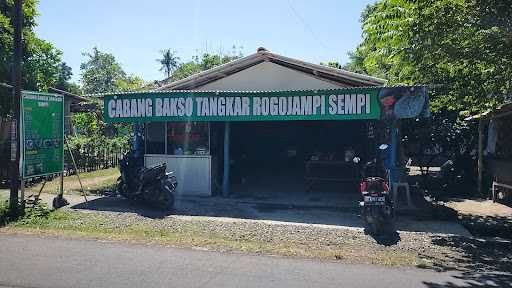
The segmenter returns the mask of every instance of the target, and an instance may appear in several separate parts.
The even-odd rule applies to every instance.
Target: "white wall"
[[[211,185],[211,156],[182,155],[178,156],[172,155],[154,155],[145,155],[145,167],[151,167],[165,162],[167,166],[167,172],[174,171],[178,182],[176,193],[178,195],[185,195],[208,196],[212,196]]]
[[[323,89],[330,89],[343,87],[344,86],[321,80],[306,74],[271,62],[263,62],[231,75],[197,88],[194,90],[213,90],[236,91],[250,91],[273,90],[300,90]]]

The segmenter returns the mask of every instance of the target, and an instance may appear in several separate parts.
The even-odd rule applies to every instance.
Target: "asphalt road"
[[[342,264],[338,262],[318,261],[289,258],[236,254],[121,243],[112,243],[87,240],[75,240],[16,235],[0,234],[0,287],[21,287],[25,288],[46,287],[56,288],[61,287],[145,287],[289,287],[446,287],[464,286],[464,282],[457,278],[456,274],[440,273],[429,270],[388,268],[379,266]]]

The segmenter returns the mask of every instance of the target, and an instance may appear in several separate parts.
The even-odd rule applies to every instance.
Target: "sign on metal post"
[[[27,178],[63,172],[64,150],[64,99],[62,95],[46,93],[23,91],[21,104],[22,112],[21,142],[22,152],[22,177]]]

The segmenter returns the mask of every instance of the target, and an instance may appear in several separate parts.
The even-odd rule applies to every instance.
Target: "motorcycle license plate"
[[[364,198],[364,202],[365,202],[372,205],[384,205],[385,201],[385,197],[383,196],[365,196]]]

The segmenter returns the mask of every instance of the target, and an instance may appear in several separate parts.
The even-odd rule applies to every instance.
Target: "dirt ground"
[[[512,208],[499,203],[495,203],[490,200],[482,199],[454,199],[445,203],[446,206],[456,211],[458,214],[459,221],[472,235],[482,237],[497,237],[501,238],[512,239]]]
[[[473,215],[485,216],[496,217],[503,217],[512,218],[512,208],[502,204],[493,202],[493,201],[485,199],[455,199],[446,203],[447,206],[455,210],[460,214]]]

